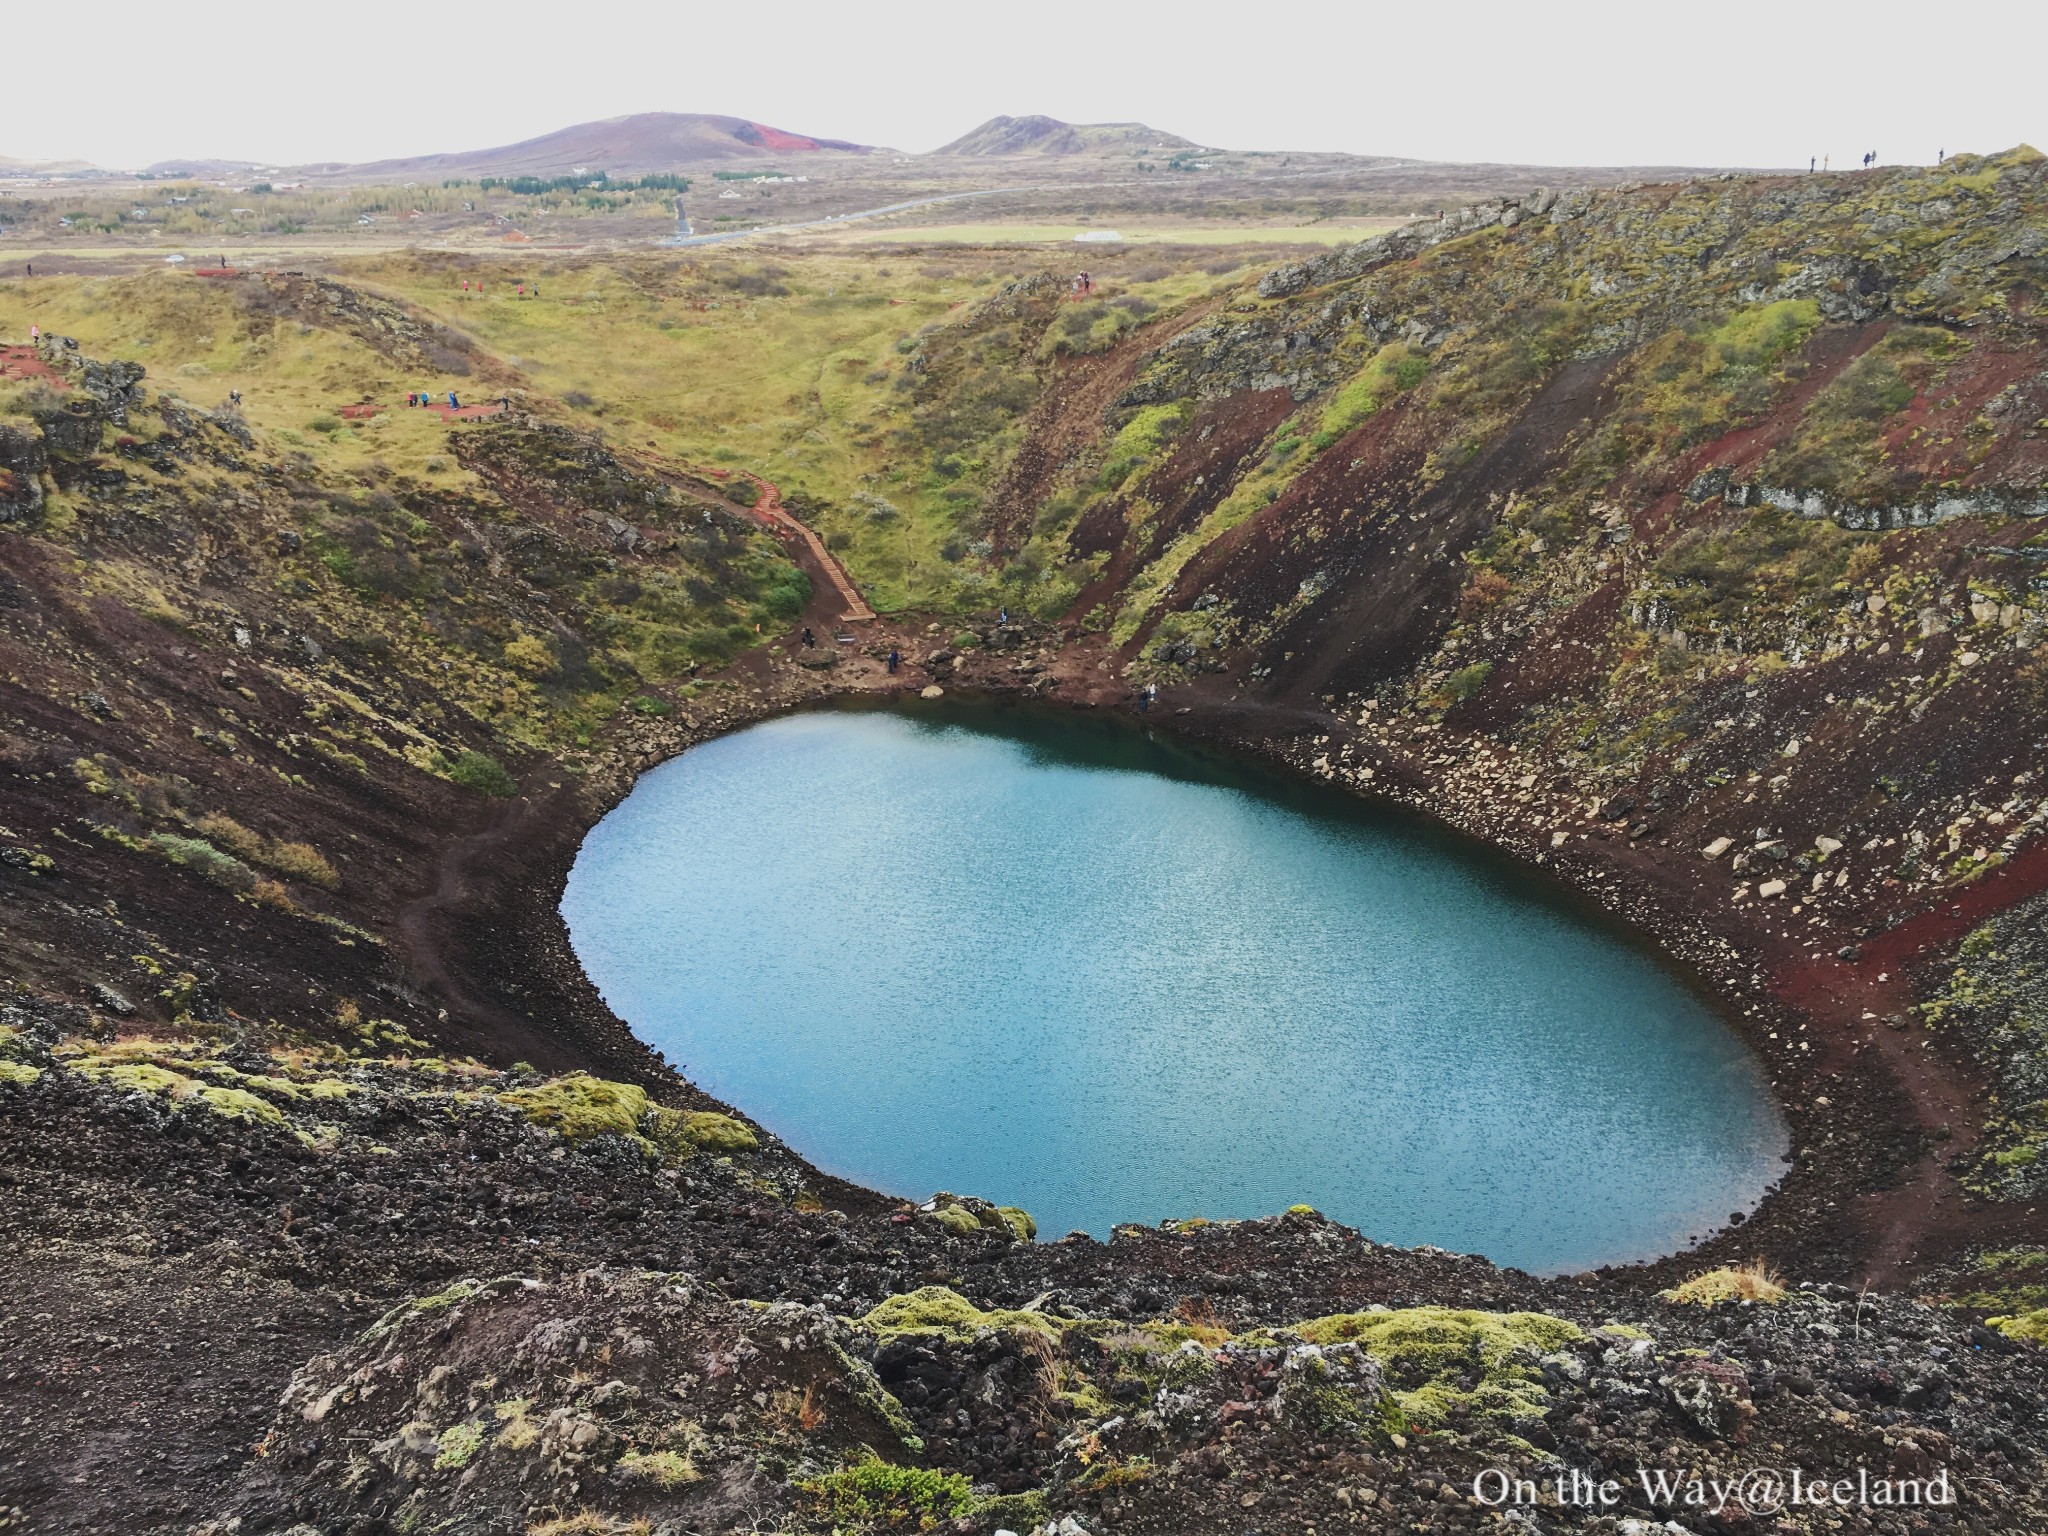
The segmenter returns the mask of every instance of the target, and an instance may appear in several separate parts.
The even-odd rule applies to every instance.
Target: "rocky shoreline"
[[[1931,1173],[1931,1159],[1968,1129],[1923,1123],[1911,1096],[1887,1073],[1887,1056],[1854,1047],[1867,1034],[1847,1028],[1839,998],[1868,994],[1834,984],[1835,1009],[1813,1010],[1814,995],[1795,990],[1791,959],[1745,924],[1717,927],[1725,915],[1676,863],[1647,858],[1598,815],[1573,818],[1585,831],[1570,849],[1556,852],[1527,816],[1499,814],[1518,775],[1511,763],[1471,759],[1438,737],[1445,759],[1485,763],[1478,772],[1453,775],[1328,713],[1243,703],[1195,687],[1162,692],[1153,714],[1138,715],[1132,689],[1104,679],[1102,647],[1050,631],[1027,640],[1021,626],[1014,645],[984,645],[930,671],[913,664],[892,679],[876,662],[894,644],[912,655],[917,630],[878,633],[829,673],[764,663],[745,701],[681,721],[642,724],[582,783],[582,793],[519,823],[517,861],[475,886],[468,903],[520,938],[467,966],[545,1001],[550,1018],[572,1018],[587,1041],[631,1037],[580,973],[559,914],[560,894],[585,832],[630,792],[638,773],[694,745],[790,710],[873,693],[912,696],[929,686],[1080,709],[1111,709],[1214,750],[1244,755],[1305,780],[1359,787],[1537,867],[1584,898],[1589,908],[1647,938],[1706,989],[1763,1063],[1795,1134],[1796,1158],[1759,1208],[1681,1253],[1614,1271],[1615,1279],[1654,1289],[1695,1268],[1763,1254],[1812,1278],[1860,1284],[1887,1236],[1888,1195]],[[608,1070],[629,1073],[630,1052],[607,1046]],[[1939,1228],[1913,1236],[1939,1255],[1946,1239]],[[1802,1025],[1824,1041],[1820,1056],[1801,1048]],[[1357,763],[1340,776],[1329,759],[1355,754]],[[1984,1223],[1967,1220],[1957,1225],[1974,1241]],[[1901,987],[1889,995],[1895,1010],[1911,1006]],[[1017,653],[1034,669],[1020,676]]]

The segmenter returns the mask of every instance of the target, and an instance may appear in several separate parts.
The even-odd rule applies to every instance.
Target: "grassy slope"
[[[686,460],[760,475],[776,482],[839,552],[879,612],[993,603],[979,567],[945,551],[974,520],[962,514],[958,476],[931,472],[928,435],[916,423],[905,365],[926,337],[972,321],[976,305],[1017,270],[1038,267],[1040,258],[959,253],[938,261],[903,255],[826,252],[794,257],[656,257],[579,262],[549,272],[540,300],[517,298],[515,286],[532,268],[408,258],[348,264],[346,275],[459,326],[523,371],[533,396],[574,403],[585,421]],[[1149,260],[1115,289],[1166,306],[1208,286],[1208,274]],[[487,298],[465,297],[463,279],[482,279]],[[1046,364],[1036,356],[1021,360],[1032,385]],[[999,461],[1005,446],[987,444]]]

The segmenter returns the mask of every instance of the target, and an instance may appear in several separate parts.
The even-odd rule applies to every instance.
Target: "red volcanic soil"
[[[62,387],[63,381],[60,375],[41,359],[33,347],[25,345],[0,345],[0,378],[23,380],[40,378]]]
[[[750,122],[736,136],[751,140],[764,148],[774,151],[811,151],[821,148],[819,142],[809,137],[795,134],[760,123]]]

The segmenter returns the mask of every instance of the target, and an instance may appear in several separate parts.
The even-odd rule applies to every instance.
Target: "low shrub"
[[[1773,1305],[1782,1300],[1786,1293],[1781,1278],[1759,1258],[1741,1265],[1705,1271],[1660,1294],[1667,1301],[1684,1305],[1713,1306],[1739,1300]]]
[[[517,792],[517,783],[496,759],[488,754],[466,749],[448,766],[447,776],[454,783],[493,798],[508,798]]]
[[[254,888],[257,878],[247,864],[202,838],[191,838],[163,832],[151,835],[148,846],[170,861],[193,870],[211,882],[231,891],[246,893]]]

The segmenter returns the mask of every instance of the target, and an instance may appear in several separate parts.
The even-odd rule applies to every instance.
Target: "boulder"
[[[1747,1439],[1749,1426],[1755,1415],[1747,1373],[1736,1363],[1702,1357],[1683,1360],[1662,1380],[1678,1413],[1708,1437],[1739,1443]]]
[[[40,478],[48,463],[43,439],[22,429],[0,425],[0,524],[20,521],[34,516],[42,505],[43,493]]]

